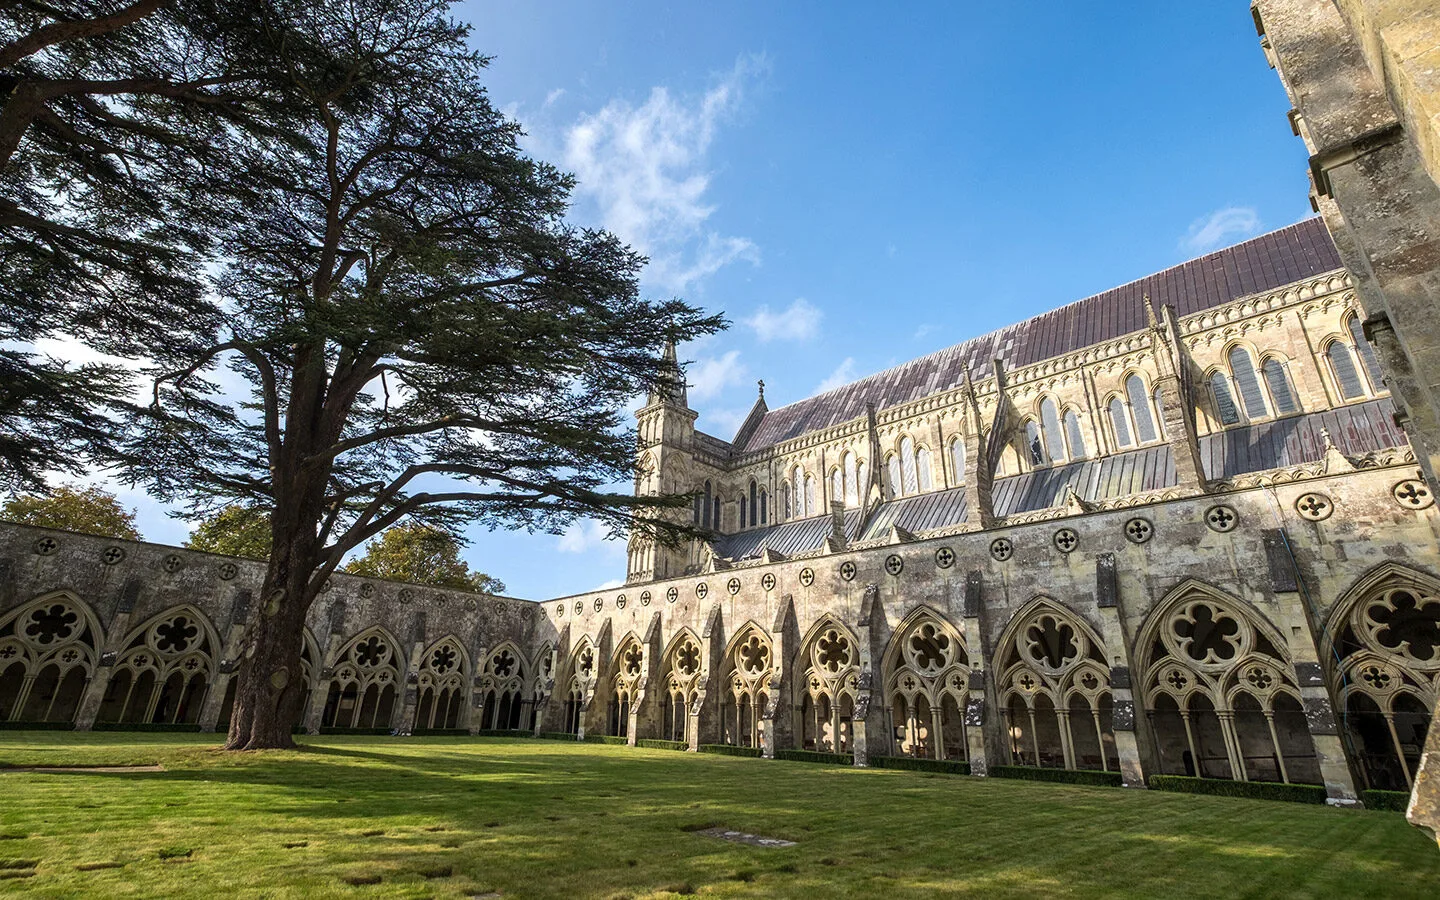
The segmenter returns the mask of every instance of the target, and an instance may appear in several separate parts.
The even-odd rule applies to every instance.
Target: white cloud
[[[706,225],[716,206],[706,197],[712,174],[706,170],[706,158],[719,126],[739,109],[747,86],[767,66],[764,58],[740,57],[732,71],[699,98],[676,98],[665,86],[654,87],[645,102],[638,107],[623,99],[613,100],[596,113],[585,115],[565,133],[563,158],[565,166],[577,176],[576,200],[593,203],[600,223],[651,259],[645,278],[659,287],[678,291],[737,260],[758,261],[757,248],[748,238],[722,235]]]
[[[559,538],[558,548],[561,552],[581,554],[599,550],[599,551],[624,553],[624,543],[618,540],[608,540],[609,529],[598,521],[586,519],[574,522]]]
[[[747,375],[747,368],[739,361],[740,351],[731,350],[718,357],[701,357],[689,366],[686,373],[690,399],[694,401],[701,401],[716,396],[729,386],[741,383]]]
[[[781,312],[772,312],[767,305],[762,305],[756,313],[743,321],[752,328],[761,342],[779,340],[807,341],[817,336],[824,312],[803,298],[798,298]]]
[[[846,357],[839,366],[816,387],[814,393],[818,394],[835,389],[856,380],[858,376],[856,364],[854,358]]]
[[[924,338],[935,330],[934,326],[928,323],[924,323],[917,328],[913,335],[913,340],[919,341]]]
[[[1252,207],[1227,206],[1198,219],[1191,224],[1187,233],[1180,243],[1182,249],[1199,254],[1203,254],[1259,233],[1262,228],[1257,211]]]
[[[563,88],[557,88],[550,91],[543,102],[542,108],[548,108],[564,96],[567,91]]]
[[[703,418],[703,431],[727,439],[738,431],[749,412],[748,408],[744,409],[726,408],[719,409],[709,408],[704,411]]]
[[[623,587],[626,583],[624,579],[611,579],[593,588],[594,591],[603,591]]]

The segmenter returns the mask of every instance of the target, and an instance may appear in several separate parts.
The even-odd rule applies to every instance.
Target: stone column
[[[118,654],[123,650],[133,610],[139,598],[142,582],[137,578],[132,578],[124,584],[116,610],[106,632],[107,638],[94,671],[84,691],[76,718],[75,727],[77,731],[92,731],[109,683]]]
[[[1146,788],[1146,775],[1142,761],[1141,744],[1137,728],[1137,708],[1132,687],[1130,647],[1120,617],[1119,592],[1114,553],[1102,553],[1097,556],[1096,593],[1098,610],[1101,622],[1101,637],[1105,641],[1108,660],[1111,666],[1110,681],[1112,704],[1112,726],[1123,784],[1127,787]]]
[[[963,622],[971,666],[968,678],[966,707],[963,713],[971,775],[984,776],[988,774],[989,757],[987,747],[1000,748],[1002,739],[1000,717],[986,711],[990,695],[993,691],[986,674],[987,643],[984,638],[983,576],[980,570],[972,570],[966,574],[963,607]]]
[[[211,732],[215,731],[229,685],[236,667],[236,661],[241,650],[240,644],[247,622],[252,596],[251,590],[238,590],[232,605],[231,619],[223,643],[221,655],[215,675],[211,680],[199,718],[201,732]]]

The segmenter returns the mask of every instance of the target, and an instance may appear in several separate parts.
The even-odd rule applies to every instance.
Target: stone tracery
[[[180,607],[157,615],[134,631],[119,654],[97,717],[100,722],[129,723],[190,724],[198,721],[214,667],[213,653],[218,643],[211,627],[202,614],[190,607]]]
[[[371,628],[359,634],[344,645],[325,674],[329,682],[327,697],[322,717],[322,725],[329,727],[387,729],[394,728],[402,659],[398,655],[399,644],[381,628]]]
[[[941,759],[964,759],[969,756],[963,714],[968,697],[969,657],[962,637],[957,630],[941,617],[923,607],[911,615],[897,630],[886,656],[887,688],[895,734],[899,735],[899,751],[905,755]]]
[[[100,637],[98,625],[88,607],[69,594],[57,593],[40,598],[0,619],[0,722],[65,722],[74,719],[87,684],[94,674]]]

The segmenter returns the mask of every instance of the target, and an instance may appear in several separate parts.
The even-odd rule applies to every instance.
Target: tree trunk
[[[272,515],[273,548],[258,606],[247,625],[239,665],[236,694],[226,749],[239,750],[293,748],[292,728],[298,722],[305,700],[301,656],[306,615],[318,591],[310,581],[320,562],[320,548],[315,536],[320,515],[322,493],[311,484],[289,493],[289,502],[279,501]],[[316,670],[311,676],[318,679],[322,674]]]

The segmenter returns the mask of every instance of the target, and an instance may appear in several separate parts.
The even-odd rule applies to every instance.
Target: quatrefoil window
[[[1209,662],[1228,661],[1235,658],[1241,646],[1241,626],[1237,619],[1205,603],[1196,603],[1190,607],[1187,615],[1173,622],[1172,627],[1182,649],[1192,659],[1198,662]]]
[[[1376,665],[1367,665],[1361,669],[1360,674],[1361,678],[1374,689],[1382,691],[1388,689],[1392,681],[1392,677],[1383,667]]]
[[[1079,680],[1082,686],[1087,690],[1095,690],[1100,684],[1099,678],[1092,672],[1087,671],[1082,674]]]
[[[1079,658],[1080,652],[1073,627],[1051,615],[1042,615],[1026,629],[1027,653],[1033,661],[1056,670]]]
[[[25,634],[39,645],[47,645],[68,639],[73,635],[80,618],[79,614],[63,604],[55,604],[48,607],[43,607],[31,613],[30,620],[25,629]]]
[[[625,652],[622,657],[622,665],[625,672],[629,675],[639,675],[642,669],[643,659],[643,650],[637,645],[632,644]]]
[[[931,623],[925,623],[915,630],[908,642],[913,666],[927,674],[931,674],[945,667],[950,657],[952,643],[950,637]]]
[[[1328,497],[1319,493],[1306,493],[1296,500],[1296,510],[1303,518],[1313,521],[1320,521],[1329,517],[1333,511],[1333,504]]]
[[[457,659],[457,654],[453,647],[446,645],[437,649],[432,655],[429,667],[438,674],[446,674],[455,666]]]
[[[492,663],[492,668],[496,676],[503,678],[509,677],[514,669],[517,661],[513,654],[507,649],[503,649],[495,657]]]
[[[1246,670],[1245,678],[1247,682],[1255,688],[1262,691],[1268,689],[1274,682],[1273,675],[1265,668],[1258,666],[1252,666]]]
[[[1182,690],[1189,684],[1189,680],[1183,673],[1178,670],[1172,670],[1167,676],[1165,680],[1177,691]]]
[[[1053,542],[1057,549],[1064,553],[1069,553],[1075,549],[1078,544],[1078,535],[1075,530],[1067,527],[1059,529],[1054,533]]]
[[[356,646],[355,657],[358,664],[365,667],[373,667],[381,664],[389,655],[389,649],[387,644],[377,636],[372,636],[365,641]]]
[[[1422,662],[1434,661],[1440,648],[1440,598],[1421,595],[1405,588],[1390,591],[1367,607],[1365,617],[1375,626],[1372,632],[1376,641],[1386,649]]]
[[[1232,508],[1224,505],[1217,505],[1208,509],[1205,515],[1206,524],[1214,531],[1224,533],[1232,531],[1238,523],[1238,516]]]
[[[742,669],[751,674],[758,674],[766,670],[769,665],[769,649],[758,636],[752,635],[740,648],[739,653]]]
[[[774,573],[765,573],[761,578],[762,587],[767,591],[773,590],[776,584],[776,579]]]
[[[180,615],[155,627],[155,647],[163,653],[180,653],[190,648],[192,642],[199,634],[200,629],[188,616]]]
[[[817,661],[822,667],[831,672],[837,672],[850,663],[851,655],[851,646],[847,637],[832,629],[822,635],[817,644]]]
[[[738,594],[741,589],[741,581],[737,578],[732,578],[727,581],[727,590],[729,594],[734,595]]]
[[[1003,538],[997,538],[990,544],[990,552],[993,558],[998,561],[1007,561],[1013,554],[1013,544],[1009,539]]]
[[[684,676],[691,676],[698,672],[700,665],[700,652],[698,646],[688,641],[676,650],[675,663],[676,667]]]
[[[849,581],[853,580],[857,573],[856,564],[852,561],[846,561],[840,565],[839,573],[844,581]]]
[[[936,551],[935,558],[938,567],[944,569],[950,568],[955,563],[955,555],[953,550],[948,547],[943,547]]]
[[[1141,517],[1136,517],[1127,521],[1125,525],[1125,535],[1132,543],[1141,544],[1147,542],[1153,535],[1153,526],[1148,520]]]

